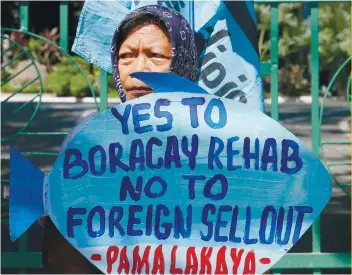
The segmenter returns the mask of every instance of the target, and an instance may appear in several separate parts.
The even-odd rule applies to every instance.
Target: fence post
[[[20,10],[20,29],[23,28],[26,30],[28,30],[29,26],[29,5],[27,1],[21,1],[20,4],[19,8]]]
[[[311,111],[312,133],[312,150],[315,155],[319,157],[320,139],[319,114],[319,48],[319,16],[318,3],[312,2],[310,6],[311,12],[311,90],[312,102]],[[321,243],[320,220],[320,216],[314,223],[312,227],[312,248],[313,252],[321,252]],[[314,269],[314,274],[320,274],[320,269]]]
[[[60,21],[59,25],[60,39],[60,48],[66,53],[68,53],[68,22],[69,19],[68,16],[69,2],[67,1],[61,1],[60,4]]]
[[[107,109],[108,105],[108,72],[104,71],[106,70],[101,69],[100,72],[100,108],[99,108],[101,113],[102,112]]]
[[[271,117],[278,122],[279,118],[278,88],[279,88],[278,83],[279,79],[278,78],[278,34],[279,36],[278,27],[279,29],[278,20],[278,3],[271,3],[270,14],[270,45],[271,67],[270,87],[271,93]]]
[[[19,2],[20,25],[20,29],[28,30],[29,28],[29,4],[27,1]],[[18,251],[21,252],[26,252],[27,250],[27,235],[28,233],[27,232],[21,236],[18,241]],[[18,271],[22,274],[25,273],[25,269],[23,268]]]

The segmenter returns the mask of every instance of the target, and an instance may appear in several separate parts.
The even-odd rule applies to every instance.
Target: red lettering
[[[117,246],[110,246],[107,251],[106,254],[107,269],[107,273],[110,274],[112,271],[112,266],[116,261],[118,256],[118,252],[119,250]]]
[[[200,274],[205,274],[205,272],[208,274],[212,274],[212,267],[210,262],[210,258],[212,253],[213,248],[203,247],[201,251],[201,267]],[[206,270],[208,271],[205,271]]]
[[[183,272],[181,268],[177,268],[175,267],[176,265],[176,256],[177,246],[173,246],[171,253],[171,259],[170,274],[182,274]]]
[[[237,250],[236,248],[232,248],[231,251],[231,257],[233,262],[233,266],[232,273],[234,274],[238,274],[238,268],[240,264],[242,255],[244,251],[244,249],[240,249],[237,255]]]
[[[120,256],[120,260],[118,269],[118,273],[121,274],[124,268],[125,274],[129,274],[130,265],[129,262],[127,255],[127,248],[128,247],[124,246],[121,251]]]
[[[228,274],[228,270],[225,257],[226,247],[227,246],[222,246],[219,250],[217,256],[217,260],[215,274]]]
[[[101,261],[101,255],[99,254],[92,254],[92,256],[90,258],[91,260],[96,261]]]
[[[145,274],[149,274],[149,258],[151,247],[152,246],[147,246],[145,250],[144,251],[142,259],[140,258],[139,253],[139,247],[138,245],[134,248],[133,253],[133,266],[131,271],[133,275],[134,274],[137,272],[140,275],[144,265],[145,265]]]
[[[198,268],[198,261],[197,256],[195,251],[195,247],[190,247],[187,249],[186,260],[186,266],[184,274],[197,274]]]
[[[270,258],[262,258],[258,260],[260,261],[259,262],[263,264],[270,264],[271,262]]]
[[[160,274],[164,274],[165,270],[165,266],[163,254],[162,249],[162,245],[159,245],[156,249],[154,255],[154,260],[153,265],[152,274],[156,274],[159,271]]]
[[[254,251],[250,251],[246,256],[244,266],[243,274],[255,274],[256,266],[255,259],[255,255]]]

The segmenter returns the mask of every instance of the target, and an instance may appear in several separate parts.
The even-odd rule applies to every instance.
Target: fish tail
[[[26,159],[14,145],[11,145],[10,152],[10,204],[9,208],[10,216],[10,237],[11,241],[15,241],[19,237],[41,216],[44,214],[43,193],[43,187],[45,174],[31,163],[28,159]]]

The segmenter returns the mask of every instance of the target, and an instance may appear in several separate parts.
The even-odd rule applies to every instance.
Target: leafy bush
[[[62,58],[61,62],[56,65],[53,72],[49,73],[44,86],[44,91],[54,93],[58,96],[72,96],[79,97],[92,96],[92,94],[88,82],[75,62],[79,65],[93,86],[95,91],[98,90],[95,86],[99,80],[99,70],[93,68],[87,61],[82,58],[77,56],[73,57],[74,61],[67,57]]]
[[[18,32],[12,32],[10,37],[23,46],[32,56],[35,61],[44,67],[45,75],[41,72],[43,83],[43,93],[52,93],[58,96],[75,96],[77,97],[92,96],[92,92],[86,78],[90,80],[95,93],[99,94],[100,74],[100,69],[92,65],[84,59],[78,56],[74,56],[68,57],[63,54],[59,48],[35,37],[29,37],[22,34],[18,35]],[[8,77],[12,75],[19,62],[25,59],[19,57],[16,61],[11,63],[6,69],[2,71],[1,78],[2,83]],[[58,41],[58,29],[54,28],[50,30],[46,29],[40,35],[51,41],[56,45]],[[36,81],[24,89],[21,93],[38,93],[41,89]],[[21,87],[15,87],[10,82],[1,88],[1,92],[12,93]],[[17,55],[21,53],[18,49],[10,51],[8,59],[14,59]],[[109,77],[109,92],[114,93],[114,86],[112,77]]]
[[[25,88],[25,89],[20,92],[24,93],[31,93],[36,94],[40,92],[40,88],[39,83],[33,82],[35,83],[33,83]]]
[[[310,45],[311,41],[310,16],[304,17],[304,5],[310,5],[307,3],[285,3],[279,5],[279,44],[280,92],[290,95],[299,95],[309,91],[310,87]],[[321,75],[320,79],[321,85],[327,85],[336,71],[350,55],[350,38],[351,34],[349,26],[350,18],[350,3],[323,3],[319,4],[319,38],[320,70]],[[255,6],[258,20],[259,40],[259,47],[260,57],[262,61],[270,61],[270,5],[257,4]],[[342,75],[337,81],[337,86],[346,87],[349,71],[345,70]],[[345,88],[338,89],[344,93]]]
[[[1,92],[6,93],[11,93],[17,90],[16,89],[16,88],[11,85],[8,83],[2,87],[1,88]]]
[[[44,91],[49,93],[53,93],[57,95],[58,96],[66,96],[70,95],[69,89],[70,85],[70,80],[73,76],[70,74],[53,71],[55,72],[50,73],[47,78],[44,84]]]
[[[57,45],[59,37],[58,28],[59,27],[55,27],[50,30],[46,28],[44,30],[40,35],[53,43],[53,45],[44,41],[38,39],[33,37],[30,38],[28,44],[28,50],[34,58],[42,64],[46,65],[48,73],[53,70],[53,66],[58,62],[59,62],[63,55],[61,51]]]
[[[289,96],[301,95],[306,94],[310,92],[310,84],[307,78],[304,77],[304,69],[298,65],[294,65],[288,66],[288,65],[283,68],[279,70],[280,87],[281,91],[285,91],[285,94]]]
[[[70,93],[72,96],[79,97],[92,96],[90,88],[85,78],[82,74],[77,74],[70,79],[70,83],[69,90],[70,88]],[[91,82],[95,79],[94,78],[92,75],[89,75],[88,78]]]
[[[39,40],[34,38],[30,38],[28,44],[28,49],[29,53],[33,56],[34,59],[41,63],[43,63],[42,54],[41,56],[40,52],[42,49],[42,42]]]
[[[33,82],[35,83],[33,83],[22,90],[18,93],[25,93],[36,94],[40,92],[40,88],[39,83]],[[8,83],[2,87],[1,88],[1,92],[6,93],[12,93],[17,91],[21,88],[19,87],[15,87],[13,86],[9,83]]]

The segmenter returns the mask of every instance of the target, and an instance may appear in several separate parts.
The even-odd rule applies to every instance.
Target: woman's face
[[[118,67],[121,83],[126,92],[127,98],[132,99],[151,93],[152,91],[146,84],[137,79],[130,76],[131,73],[136,72],[169,72],[172,53],[171,44],[167,36],[160,27],[154,24],[148,24],[137,28],[130,33],[122,44],[119,50],[119,54]]]

